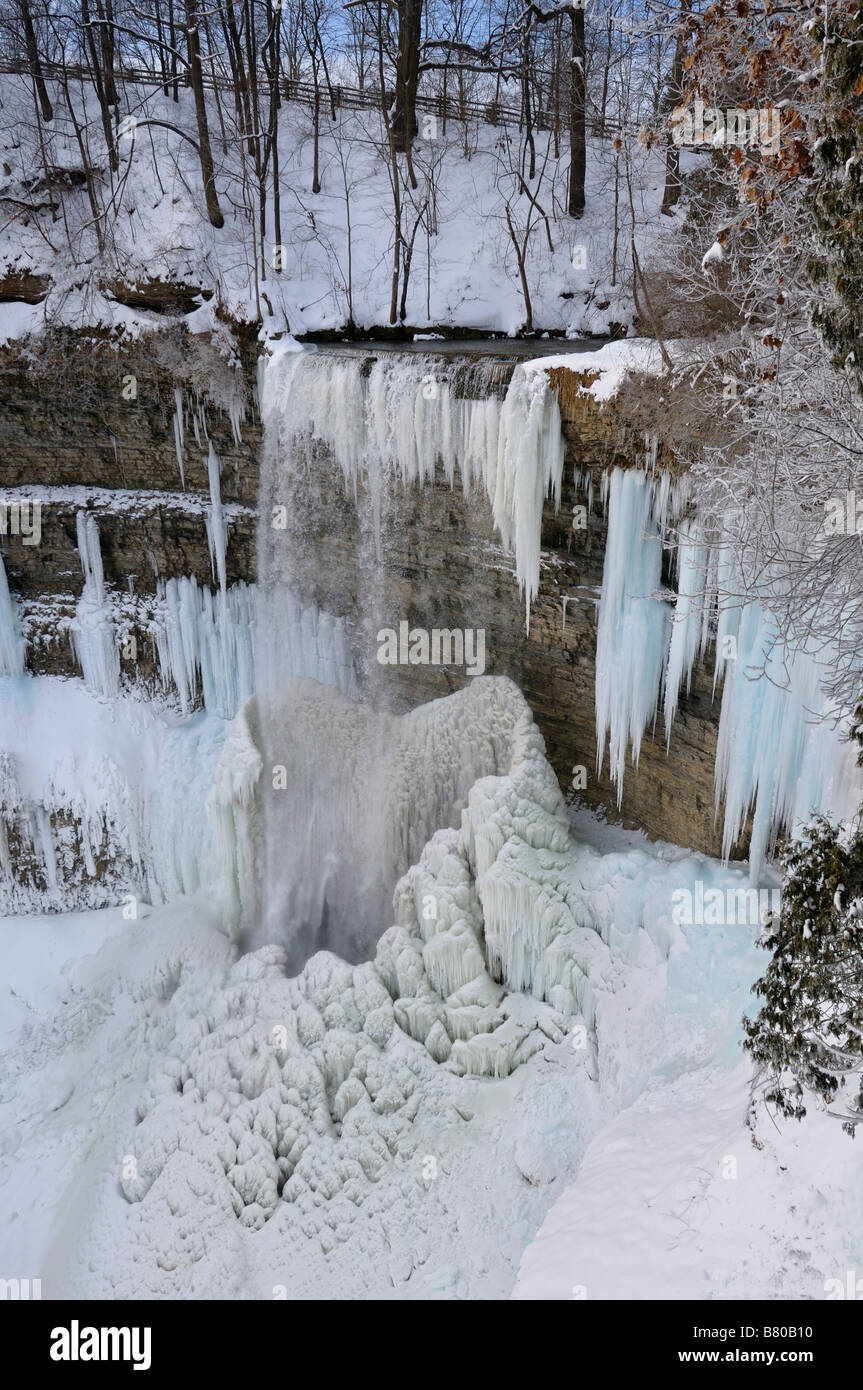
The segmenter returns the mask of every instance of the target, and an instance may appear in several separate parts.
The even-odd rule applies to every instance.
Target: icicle
[[[220,493],[220,481],[221,463],[210,441],[208,460],[208,472],[211,508],[209,517],[208,536],[210,544],[211,562],[215,561],[214,578],[217,574],[220,591],[224,599],[227,590],[226,569],[226,533]]]
[[[254,588],[241,583],[233,586],[215,601],[210,590],[199,587],[194,576],[169,580],[164,587],[162,598],[163,606],[154,630],[161,679],[164,687],[176,689],[184,713],[191,709],[200,689],[205,709],[223,718],[232,718],[255,688],[254,632],[255,618]]]
[[[670,634],[665,603],[654,595],[660,584],[662,537],[669,523],[692,501],[691,483],[662,474],[653,480],[640,471],[615,469],[602,484],[608,500],[608,531],[597,643],[596,688],[598,766],[608,737],[610,762],[620,802],[627,744],[630,739],[636,765],[643,732],[655,714],[660,686],[664,691],[665,732],[670,743],[680,687],[689,684],[695,661],[709,643],[711,614],[717,612],[714,687],[724,678],[715,770],[717,814],[724,799],[723,854],[727,859],[752,812],[750,871],[754,883],[780,829],[790,829],[819,809],[845,820],[852,818],[863,796],[863,783],[845,734],[841,714],[824,699],[820,675],[830,653],[821,652],[817,658],[781,635],[765,601],[742,604],[736,596],[741,588],[730,549],[706,542],[696,514],[679,524],[678,591]]]
[[[703,609],[706,602],[705,591],[707,576],[707,551],[701,540],[697,523],[689,518],[681,523],[678,556],[678,591],[664,680],[665,689],[664,708],[667,742],[670,746],[673,720],[677,709],[680,686],[685,678],[688,694],[694,664],[703,643]]]
[[[175,386],[174,393],[175,401],[174,424],[175,447],[182,488],[185,492],[184,463],[184,438],[182,389]]]
[[[245,419],[245,407],[243,395],[239,395],[236,399],[230,402],[228,406],[228,412],[235,444],[239,446],[242,442],[241,426]]]
[[[564,445],[557,402],[544,373],[526,371],[519,365],[515,370],[503,407],[498,447],[497,474],[493,491],[489,489],[495,523],[505,547],[514,551],[516,558],[516,576],[525,598],[526,625],[529,629],[530,606],[539,589],[542,510],[545,497],[551,494],[556,511],[559,507],[564,455]]]
[[[854,816],[861,801],[861,777],[838,712],[826,700],[820,687],[825,652],[817,660],[803,648],[791,649],[783,639],[772,616],[757,603],[749,603],[739,615],[736,660],[726,660],[716,766],[717,806],[724,797],[723,853],[727,858],[753,807],[750,862],[753,883],[779,829],[792,827],[821,809],[844,821]]]
[[[20,632],[17,610],[9,589],[2,554],[0,554],[0,676],[19,676],[23,674],[25,659],[25,644]]]
[[[48,813],[42,805],[35,807],[35,816],[46,879],[49,890],[57,890],[59,885],[58,870],[51,823]]]
[[[597,768],[600,773],[608,737],[610,771],[621,803],[627,744],[631,740],[633,761],[637,767],[643,733],[656,712],[668,644],[668,614],[665,602],[652,596],[661,585],[662,547],[654,510],[654,484],[642,471],[614,469],[610,477],[608,529],[598,623],[596,665],[596,722]],[[666,504],[660,496],[660,508]]]

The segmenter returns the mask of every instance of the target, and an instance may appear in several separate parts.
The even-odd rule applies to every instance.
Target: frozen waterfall
[[[439,466],[450,487],[459,475],[465,493],[476,487],[485,490],[503,546],[514,554],[517,580],[526,602],[526,622],[539,586],[541,521],[546,495],[559,505],[565,447],[556,397],[545,372],[517,364],[502,399],[483,374],[488,368],[469,368],[428,354],[383,354],[369,362],[362,354],[325,352],[284,353],[262,372],[262,410],[265,427],[283,457],[292,457],[299,468],[320,445],[329,451],[341,469],[347,491],[355,496],[360,482],[366,486],[372,499],[376,547],[380,558],[383,501],[388,488],[430,485]]]

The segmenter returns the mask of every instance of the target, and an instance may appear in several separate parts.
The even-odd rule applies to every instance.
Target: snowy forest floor
[[[742,884],[742,871],[602,825],[582,810],[572,818],[577,839],[590,841],[582,871],[605,888],[609,966],[594,982],[598,1046],[581,1047],[577,1035],[547,1046],[504,1080],[454,1076],[404,1034],[377,1055],[377,1076],[366,1079],[377,1117],[363,1137],[378,1153],[374,1169],[357,1162],[343,1125],[326,1115],[304,1135],[303,1182],[258,1230],[242,1224],[226,1195],[227,1154],[183,1126],[178,1061],[203,1039],[211,1044],[209,1084],[216,1089],[220,1057],[237,1073],[241,1063],[228,1044],[270,1024],[287,1007],[304,1008],[310,1074],[340,1033],[334,1006],[369,987],[373,966],[349,967],[322,953],[303,972],[305,1002],[298,1005],[271,946],[239,961],[203,899],[185,899],[127,922],[119,909],[2,921],[3,1155],[0,1208],[8,1270],[43,1280],[43,1296],[304,1298],[537,1298],[824,1298],[826,1282],[861,1267],[863,1219],[854,1145],[825,1116],[776,1125],[762,1115],[754,1135],[745,1125],[750,1071],[739,1050],[740,1018],[762,961],[749,927],[677,927],[669,917],[670,888],[696,877],[719,886]],[[142,1202],[128,1202],[121,1186],[138,1152],[143,1093],[160,1094],[161,1172]],[[255,1166],[255,1132],[266,1132],[266,1110],[259,1110],[236,1162]]]
[[[212,300],[185,316],[192,332],[217,327],[214,311],[243,322],[262,318],[266,334],[338,331],[351,319],[359,328],[388,324],[392,273],[393,203],[379,112],[338,112],[334,121],[322,116],[319,158],[320,192],[313,193],[313,119],[306,107],[285,105],[280,140],[282,271],[274,271],[274,210],[270,193],[265,244],[256,243],[249,197],[230,142],[219,158],[217,177],[225,213],[225,227],[215,230],[206,219],[195,153],[183,139],[148,118],[194,130],[192,95],[182,90],[178,106],[159,91],[140,107],[141,91],[131,87],[124,98],[139,124],[120,139],[121,167],[111,186],[91,93],[70,84],[79,119],[86,114],[99,195],[106,206],[101,247],[96,244],[92,212],[81,179],[81,154],[60,94],[45,156],[62,190],[62,217],[50,215],[29,87],[21,78],[5,77],[0,85],[0,169],[0,204],[11,212],[0,229],[0,274],[45,276],[52,282],[43,303],[0,303],[0,341],[62,325],[107,328],[133,334],[163,324],[165,315],[124,305],[116,283],[169,282],[215,291]],[[451,124],[420,135],[414,154],[419,189],[404,194],[404,231],[413,249],[404,313],[407,325],[516,333],[525,324],[526,310],[506,209],[523,244],[534,329],[575,337],[629,328],[633,320],[629,250],[629,209],[622,164],[609,139],[587,141],[587,211],[579,221],[566,216],[567,142],[555,157],[552,135],[539,133],[533,195],[549,225],[517,194],[520,141],[502,126]],[[683,216],[659,217],[664,181],[664,153],[637,147],[630,156],[638,253],[647,265]],[[683,170],[698,158],[683,151]]]

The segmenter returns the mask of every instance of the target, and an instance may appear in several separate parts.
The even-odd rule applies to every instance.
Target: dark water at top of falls
[[[416,353],[454,357],[486,356],[525,360],[540,356],[597,351],[612,339],[605,337],[583,338],[570,340],[557,338],[531,340],[500,338],[483,338],[447,339],[431,336],[402,342],[373,339],[361,339],[339,342],[307,343],[306,348],[323,350],[329,353],[381,353],[404,354]]]

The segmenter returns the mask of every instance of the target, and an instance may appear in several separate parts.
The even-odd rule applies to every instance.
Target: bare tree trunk
[[[175,18],[174,0],[168,0],[169,8],[169,33],[172,52],[170,62],[172,85],[172,98],[175,104],[179,102],[178,79],[177,38],[177,30]]]
[[[585,133],[585,110],[586,102],[584,9],[570,11],[571,27],[571,86],[570,109],[570,167],[568,212],[571,217],[581,218],[585,207],[586,140]]]
[[[169,96],[168,69],[164,33],[160,0],[155,0],[154,8],[157,36],[158,55],[160,70],[164,85],[164,95]]]
[[[273,199],[274,239],[276,245],[281,245],[282,236],[280,198],[280,172],[278,140],[279,136],[279,116],[281,104],[279,79],[280,75],[280,42],[281,6],[273,12],[271,0],[268,0],[269,41],[269,59],[267,67],[270,86],[269,136],[272,167]]]
[[[223,156],[228,157],[228,141],[223,110],[223,105],[219,85],[214,82],[213,94],[219,125]],[[208,47],[212,51],[209,16],[205,23]]]
[[[516,256],[525,308],[525,320],[523,332],[529,333],[533,331],[532,305],[526,269],[527,236],[524,244],[520,243],[510,213],[509,205],[504,206],[508,229]]]
[[[207,211],[210,222],[216,229],[224,226],[224,219],[218,202],[204,91],[198,26],[199,20],[194,8],[195,0],[185,0],[185,29],[190,81],[195,101],[199,154]]]
[[[96,0],[97,13],[101,22],[99,27],[102,62],[102,73],[106,105],[116,109],[119,104],[114,75],[115,54],[113,0],[105,0],[104,7],[100,0]]]
[[[606,49],[600,106],[600,126],[599,133],[601,138],[605,137],[606,132],[607,110],[609,82],[612,59],[613,27],[613,11],[610,7],[606,23]]]
[[[681,0],[681,15],[676,40],[674,57],[670,79],[667,105],[670,112],[676,104],[682,92],[683,68],[687,38],[687,28],[683,20],[683,15],[688,15],[691,5],[691,0]],[[679,200],[681,191],[679,150],[669,133],[667,137],[665,183],[660,213],[669,215]]]
[[[528,179],[532,181],[535,176],[536,156],[533,129],[532,104],[530,85],[530,42],[528,38],[524,43],[522,50],[521,79],[522,119],[524,124],[525,140],[522,153],[527,153],[529,157]],[[524,173],[524,162],[522,158],[522,173]]]
[[[553,65],[551,95],[552,116],[554,139],[554,151],[555,159],[559,158],[560,153],[561,107],[560,97],[561,93],[561,68],[562,46],[559,20],[555,23],[553,32],[555,60]]]
[[[312,192],[317,195],[321,189],[319,174],[319,148],[320,126],[320,94],[316,70],[315,75],[315,84],[313,118],[313,175]]]
[[[42,117],[46,123],[53,120],[53,109],[48,94],[42,70],[30,7],[29,0],[20,0],[28,63],[38,98]]]
[[[612,287],[616,286],[617,280],[618,249],[619,241],[619,154],[615,154],[614,188],[614,210],[612,256],[612,264],[611,283]]]
[[[81,0],[81,16],[85,39],[85,49],[89,55],[92,81],[97,96],[110,169],[115,173],[119,168],[119,161],[112,122],[111,107],[106,86],[103,69],[105,58],[104,34],[105,24],[94,26],[91,20],[88,0]],[[97,49],[94,29],[100,31],[100,43]],[[110,83],[113,87],[113,73]]]
[[[395,106],[393,118],[393,135],[396,152],[408,153],[418,130],[416,111],[416,102],[419,74],[419,50],[422,28],[422,0],[398,0],[398,47],[396,61],[395,88]]]
[[[392,326],[397,322],[398,299],[401,265],[402,237],[402,212],[400,178],[394,127],[389,115],[385,82],[384,59],[384,24],[382,14],[382,4],[380,0],[377,6],[378,72],[382,118],[387,137],[390,166],[390,179],[393,198],[393,224],[394,236],[389,321]]]

